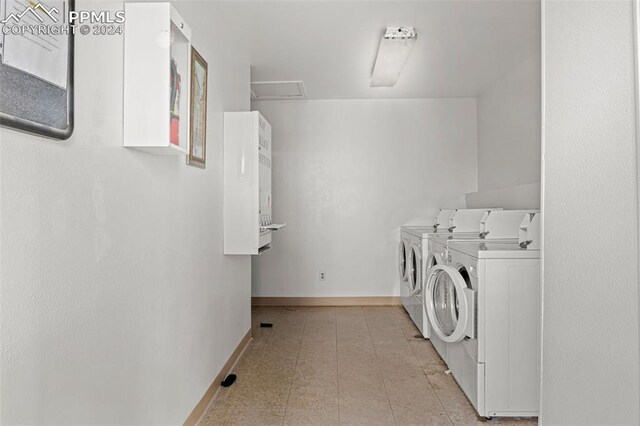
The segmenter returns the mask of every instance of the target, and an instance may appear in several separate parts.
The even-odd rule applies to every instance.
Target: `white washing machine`
[[[406,227],[401,227],[401,237],[398,254],[398,266],[400,289],[400,294],[401,302],[407,312],[411,316],[413,306],[411,296],[411,292],[408,287],[408,274],[407,272],[408,260],[410,249],[410,239]]]
[[[436,266],[444,263],[446,259],[447,243],[449,239],[475,239],[480,238],[480,234],[482,230],[483,220],[493,212],[503,210],[499,208],[486,208],[484,209],[457,209],[450,217],[448,223],[448,228],[446,233],[440,233],[430,234],[427,239],[423,244],[425,261],[422,273],[421,294],[424,294],[425,282],[431,269]],[[428,319],[428,313],[425,307],[423,296],[422,305],[424,320],[426,330],[424,334],[429,336],[432,344],[445,363],[447,363],[447,345],[433,332]],[[518,227],[514,228],[515,240],[517,240],[518,232]]]
[[[405,279],[403,287],[401,282],[401,298],[403,305],[424,337],[433,339],[422,297],[424,279],[427,275],[430,267],[441,262],[442,258],[438,253],[429,251],[429,242],[432,238],[451,235],[460,236],[477,237],[480,231],[480,220],[489,209],[441,209],[435,219],[433,227],[422,227],[406,226],[402,227],[402,240],[406,242],[404,248],[401,241],[399,265],[404,265]],[[451,221],[453,215],[457,215],[457,220]],[[444,359],[445,353],[439,355]],[[438,345],[437,341],[434,346]]]
[[[440,232],[448,233],[449,217],[457,210],[453,209],[440,209],[438,215],[434,218],[432,226],[415,226],[407,225],[401,227],[401,238],[398,256],[398,264],[400,287],[400,295],[402,304],[414,323],[425,338],[429,338],[430,330],[422,302],[423,263],[423,254],[427,249],[422,247],[426,244],[427,235]]]
[[[431,271],[435,266],[442,265],[447,263],[449,244],[453,242],[467,241],[468,242],[475,241],[479,242],[490,241],[517,245],[519,238],[509,238],[490,240],[481,239],[478,233],[461,233],[455,234],[450,233],[442,234],[432,235],[428,243],[429,256],[427,262],[428,268],[428,272],[423,275],[424,279],[421,287],[426,289],[427,285],[427,280]],[[433,327],[430,323],[428,325],[431,343],[445,363],[448,365],[448,346],[446,342],[440,339],[439,335],[433,331]],[[423,299],[423,307],[428,316],[428,310]]]
[[[423,275],[424,279],[421,287],[426,289],[426,280],[428,276],[428,271],[434,266],[444,263],[447,257],[449,243],[456,241],[488,241],[508,243],[518,243],[520,234],[523,218],[539,211],[537,210],[506,210],[495,209],[484,211],[478,225],[473,225],[480,215],[477,210],[467,211],[462,211],[457,218],[453,217],[450,221],[451,228],[468,230],[474,226],[478,226],[478,232],[456,232],[434,235],[429,239],[427,265],[426,271]],[[443,361],[448,365],[448,345],[439,338],[438,334],[433,331],[431,325],[429,325],[430,340]]]
[[[401,298],[402,296],[402,290],[403,286],[407,279],[407,271],[406,271],[409,246],[408,237],[405,233],[405,227],[401,227],[401,237],[399,245],[398,258],[398,265],[399,279],[401,290]]]
[[[429,327],[425,317],[422,299],[422,293],[423,239],[426,235],[436,232],[432,227],[403,226],[401,229],[401,241],[399,251],[399,268],[401,291],[400,290],[402,304],[414,323],[425,338],[429,338]]]
[[[433,267],[425,283],[424,301],[434,336],[446,346],[446,362],[452,374],[480,416],[537,416],[539,407],[540,347],[540,273],[539,250],[522,249],[518,242],[509,243],[469,240],[448,242],[447,263]]]

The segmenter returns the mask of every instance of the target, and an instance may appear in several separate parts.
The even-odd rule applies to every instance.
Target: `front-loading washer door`
[[[424,276],[424,281],[428,277],[430,272],[432,268],[438,265],[445,263],[440,252],[438,251],[431,251],[430,249],[428,256],[425,266],[426,270]],[[424,283],[423,284],[423,288],[425,288]]]
[[[411,247],[409,254],[408,261],[407,273],[409,286],[411,292],[413,296],[420,294],[421,289],[420,282],[421,265],[420,252],[420,248],[415,245]]]
[[[441,264],[433,267],[427,279],[423,299],[428,315],[427,315],[435,333],[444,341],[450,343],[461,341],[467,336],[475,338],[475,290],[470,289],[470,282],[464,277],[465,271],[456,269],[450,266]]]
[[[399,264],[399,271],[400,281],[403,282],[407,280],[407,267],[408,249],[404,240],[402,240],[399,245],[399,256],[398,260]]]

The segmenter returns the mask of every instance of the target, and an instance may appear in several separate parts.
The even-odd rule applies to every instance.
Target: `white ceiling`
[[[474,97],[497,78],[540,51],[540,0],[401,1],[266,1],[226,2],[221,9],[237,22],[236,28],[246,33],[251,52],[252,81],[289,80],[303,80],[308,98],[393,98]],[[418,34],[415,46],[397,85],[392,88],[370,88],[369,82],[381,36],[387,26],[414,26]]]

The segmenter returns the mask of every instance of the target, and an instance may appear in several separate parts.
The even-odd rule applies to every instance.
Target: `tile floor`
[[[286,307],[257,307],[253,309],[253,339],[233,372],[237,374],[236,384],[222,390],[201,419],[200,425],[294,425],[317,424],[373,425],[478,424],[537,424],[536,419],[493,419],[489,421],[479,418],[451,375],[445,374],[446,368],[429,341],[417,336],[418,331],[402,307]],[[274,328],[259,328],[260,322],[272,322]]]

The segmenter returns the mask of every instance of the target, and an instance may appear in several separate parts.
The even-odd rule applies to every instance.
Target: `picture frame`
[[[20,64],[12,64],[7,59],[11,51],[19,51],[24,53],[24,46],[19,42],[25,38],[21,35],[0,35],[0,81],[3,89],[0,93],[0,126],[52,139],[65,140],[71,138],[74,128],[74,32],[69,32],[66,36],[60,35],[57,40],[60,50],[51,50],[52,54],[48,56],[43,50],[28,50],[29,54],[27,58],[23,58]],[[75,0],[62,0],[62,8],[50,10],[44,18],[43,25],[68,26],[66,11],[75,11]],[[66,73],[66,84],[54,84],[48,77],[37,72],[48,69],[38,66],[44,59],[63,64],[62,70]],[[3,17],[11,12],[15,17],[0,25],[0,29],[5,25],[20,24],[21,15],[15,10],[9,9],[8,0],[0,0],[0,11]]]
[[[191,75],[190,100],[189,147],[187,159],[187,164],[197,167],[206,168],[206,139],[207,105],[208,77],[208,64],[192,45],[191,50]]]

